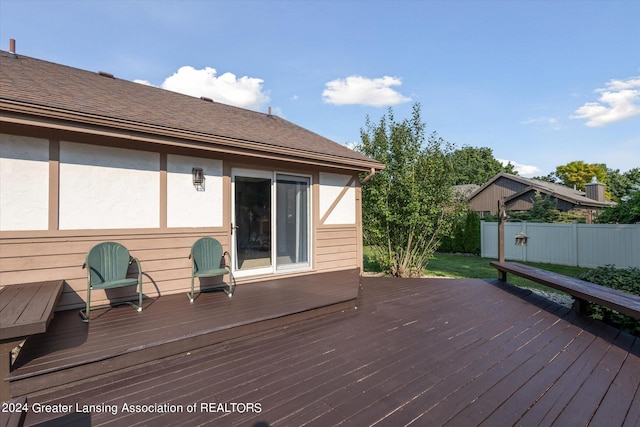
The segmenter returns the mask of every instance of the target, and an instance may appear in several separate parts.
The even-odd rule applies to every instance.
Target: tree
[[[371,247],[374,258],[385,271],[393,276],[408,277],[421,275],[424,268],[438,246],[442,237],[449,234],[463,209],[463,205],[455,200],[453,189],[454,174],[450,158],[453,147],[433,132],[425,141],[425,125],[421,120],[419,104],[414,104],[411,118],[399,122],[395,120],[392,108],[375,126],[367,116],[365,129],[361,129],[361,142],[357,150],[385,164],[386,168],[362,185],[362,201],[365,244]]]
[[[596,222],[601,223],[624,224],[632,224],[640,222],[640,184],[629,192],[629,195],[625,196],[614,206],[603,209],[598,215]]]
[[[499,173],[503,172],[518,175],[511,163],[505,166],[501,162],[494,158],[492,149],[485,147],[479,148],[467,146],[454,151],[450,154],[455,173],[454,185],[471,184],[482,185]]]
[[[451,234],[442,238],[440,247],[438,249],[439,252],[457,252],[478,255],[481,253],[481,235],[480,218],[474,211],[467,209],[466,214],[457,221]]]
[[[480,219],[476,212],[468,210],[465,220],[464,233],[464,238],[463,242],[464,252],[476,255],[480,255],[481,251],[481,238]]]
[[[605,164],[588,164],[583,161],[573,161],[568,164],[556,167],[555,175],[562,184],[568,187],[575,188],[582,191],[586,191],[586,184],[592,181],[594,175],[598,181],[605,184],[607,183],[607,169]]]
[[[545,176],[536,176],[532,178],[541,181],[552,183],[559,183],[559,180],[556,175],[555,172],[552,172]]]
[[[533,222],[543,222],[552,223],[557,219],[559,212],[557,209],[557,202],[554,202],[549,195],[543,195],[537,191],[534,196],[534,200],[531,209],[528,211],[529,215],[529,220]]]
[[[539,192],[535,192],[531,209],[519,212],[509,212],[510,217],[515,220],[550,223],[557,222],[560,213],[557,209],[557,203],[552,199],[550,195],[544,195]]]
[[[640,168],[634,168],[624,173],[622,173],[618,170],[607,169],[607,188],[611,195],[612,200],[619,202],[626,196],[630,196],[635,186],[640,186]]]

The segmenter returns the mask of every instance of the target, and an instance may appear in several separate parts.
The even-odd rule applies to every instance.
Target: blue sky
[[[0,0],[0,47],[8,51],[10,38],[15,39],[17,53],[92,71],[107,71],[118,77],[265,112],[271,107],[275,114],[342,144],[358,142],[367,115],[376,123],[392,106],[396,119],[409,118],[413,104],[419,102],[427,130],[458,146],[491,147],[495,157],[517,163],[524,176],[544,175],[573,160],[601,163],[624,172],[640,164],[640,1],[480,1],[124,1]]]

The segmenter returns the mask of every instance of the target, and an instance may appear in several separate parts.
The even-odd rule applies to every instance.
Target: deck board
[[[612,421],[617,425],[636,425],[639,419],[640,340],[523,290],[490,280],[364,278],[357,310],[326,315],[229,342],[218,343],[99,379],[37,395],[29,400],[44,402],[78,402],[82,404],[167,403],[185,406],[194,403],[230,402],[261,403],[261,413],[208,413],[198,409],[195,413],[148,414],[91,413],[91,425],[201,425],[244,426],[264,422],[271,426],[305,425],[310,426],[421,425],[584,425]],[[29,413],[27,426],[54,417]]]
[[[117,370],[137,362],[138,356],[151,360],[213,343],[218,339],[222,341],[249,334],[271,324],[275,325],[298,313],[303,317],[315,310],[331,310],[335,307],[354,307],[358,293],[359,274],[354,270],[318,274],[311,277],[278,279],[253,285],[240,286],[232,299],[222,292],[202,293],[190,304],[186,295],[175,295],[143,300],[143,312],[137,312],[127,305],[93,311],[90,324],[82,323],[76,311],[57,312],[47,334],[34,336],[26,342],[14,365],[14,371],[8,376],[17,395],[34,392],[45,387],[51,387],[47,382],[76,380],[100,374],[111,365]]]

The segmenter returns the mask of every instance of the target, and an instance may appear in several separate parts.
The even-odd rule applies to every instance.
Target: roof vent
[[[113,74],[104,71],[100,71],[97,73],[101,76],[111,78],[115,78]]]
[[[12,58],[16,58],[18,57],[16,53],[16,44],[15,39],[11,38],[10,41],[10,45],[9,52],[7,56]]]
[[[201,96],[200,99],[208,102],[212,102],[212,103],[214,102],[213,99],[207,97]]]

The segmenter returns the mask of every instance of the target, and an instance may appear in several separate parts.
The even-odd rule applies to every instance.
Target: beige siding
[[[0,234],[0,286],[44,280],[63,279],[67,282],[57,310],[82,307],[86,296],[86,270],[81,268],[87,251],[96,244],[105,241],[118,241],[127,247],[132,255],[139,259],[143,272],[143,293],[148,297],[186,292],[190,286],[190,263],[188,256],[192,243],[201,236],[211,236],[220,240],[226,251],[230,249],[230,236],[225,228],[183,228],[179,229],[103,230],[64,230],[17,232],[5,232]],[[355,225],[321,226],[316,229],[314,243],[314,269],[304,271],[292,272],[287,275],[299,275],[352,268],[361,266],[359,227]],[[104,291],[93,291],[92,296],[92,305],[99,305],[110,302]],[[266,279],[263,277],[253,277],[237,281],[241,284]],[[114,290],[111,301],[116,301],[124,290]]]
[[[87,251],[96,244],[105,241],[118,241],[127,247],[132,255],[139,259],[143,272],[143,290],[145,295],[153,297],[187,291],[190,286],[190,262],[188,258],[192,243],[201,236],[211,236],[219,239],[225,248],[229,248],[229,240],[226,231],[219,229],[183,229],[176,231],[172,230],[124,231],[113,230],[101,232],[89,231],[42,233],[8,233],[0,239],[0,285],[6,285],[44,280],[63,279],[67,282],[58,309],[72,308],[82,304],[86,295],[86,270],[81,268]],[[103,291],[93,291],[91,300],[97,305],[108,302]]]
[[[322,227],[317,230],[316,237],[316,269],[319,271],[326,271],[359,266],[357,254],[358,252],[357,248],[359,243],[357,237],[357,227],[340,226],[338,227]]]

